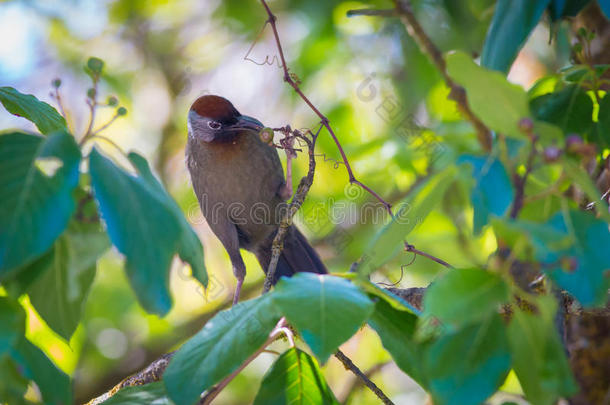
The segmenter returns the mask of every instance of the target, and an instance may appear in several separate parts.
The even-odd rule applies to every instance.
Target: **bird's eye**
[[[207,124],[210,129],[215,130],[219,130],[221,127],[221,123],[220,123],[216,121],[208,121]]]

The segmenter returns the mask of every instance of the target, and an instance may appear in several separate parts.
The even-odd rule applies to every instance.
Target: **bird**
[[[196,99],[191,106],[187,116],[188,138],[185,150],[186,164],[201,211],[211,229],[228,253],[237,282],[233,299],[234,305],[238,302],[246,271],[240,248],[254,253],[264,272],[266,273],[272,256],[272,244],[279,227],[282,209],[286,209],[291,187],[286,181],[277,148],[261,139],[260,133],[265,127],[259,120],[239,113],[230,101],[218,95],[205,95]],[[289,225],[272,283],[274,284],[283,276],[289,277],[298,272],[327,273],[327,269],[314,249],[303,234],[293,225]]]

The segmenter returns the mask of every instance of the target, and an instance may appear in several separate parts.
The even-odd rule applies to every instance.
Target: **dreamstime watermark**
[[[431,163],[437,160],[444,152],[445,148],[443,144],[436,139],[436,137],[419,124],[414,114],[407,111],[397,96],[393,93],[386,95],[382,95],[381,87],[376,78],[376,73],[374,72],[366,76],[356,89],[356,96],[363,102],[367,103],[374,102],[376,105],[374,111],[391,129],[393,133],[406,142],[409,147],[426,155]]]

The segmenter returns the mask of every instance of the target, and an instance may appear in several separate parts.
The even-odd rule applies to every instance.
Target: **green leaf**
[[[426,380],[422,369],[423,355],[421,344],[415,341],[414,337],[417,320],[417,316],[409,312],[400,310],[393,307],[385,300],[378,300],[375,305],[375,309],[372,315],[368,321],[369,325],[376,331],[380,338],[384,348],[391,354],[398,367],[402,370],[422,386],[426,387]]]
[[[0,325],[3,325],[0,329],[0,359],[12,347],[25,332],[25,313],[20,305],[7,297],[0,297]]]
[[[29,289],[30,301],[47,324],[64,339],[69,340],[78,325],[87,295],[95,275],[96,261],[110,246],[107,235],[100,229],[99,224],[89,224],[73,221],[65,232],[55,243],[50,255],[50,259],[45,262],[47,267]]]
[[[121,388],[118,392],[102,403],[105,405],[173,405],[173,403],[167,396],[165,388],[162,382],[154,382],[148,384]]]
[[[66,405],[72,404],[72,393],[70,380],[69,376],[59,370],[39,348],[32,344],[29,340],[22,338],[12,351],[11,355],[21,367],[22,373],[29,379],[33,380],[37,385],[42,395],[43,400],[45,404]]]
[[[577,15],[591,0],[553,0],[549,6],[549,12],[553,21],[557,20],[564,17],[573,17]],[[599,0],[600,5],[607,0]]]
[[[515,308],[511,321],[508,327],[508,336],[513,359],[513,367],[527,398],[530,403],[540,405],[550,405],[555,404],[559,397],[568,397],[575,392],[576,388],[564,350],[555,329],[554,320],[556,305],[554,298],[547,296],[537,297],[536,303],[538,314],[531,313]]]
[[[42,134],[47,134],[55,131],[66,130],[66,124],[65,120],[53,107],[46,103],[40,101],[32,95],[23,94],[11,87],[0,87],[0,101],[9,113],[23,117],[34,123]]]
[[[306,342],[323,365],[329,356],[335,352],[339,346],[353,335],[367,319],[374,309],[374,304],[363,292],[347,280],[335,276],[306,273],[298,273],[290,278],[281,278],[275,287],[273,295],[273,301],[285,317],[301,334]]]
[[[440,405],[477,405],[482,403],[498,389],[505,379],[510,367],[511,361],[505,327],[499,315],[494,314],[481,323],[468,326],[455,332],[451,332],[442,336],[428,347],[424,355],[424,368],[428,381],[428,386],[434,399],[434,403]]]
[[[507,72],[527,38],[538,23],[544,11],[549,4],[551,0],[497,0],[495,12],[484,45],[481,58],[482,66],[503,72]]]
[[[458,167],[452,166],[431,177],[410,194],[400,205],[400,209],[395,213],[395,217],[379,232],[365,253],[358,267],[358,273],[362,275],[369,275],[395,256],[402,250],[406,236],[418,225],[422,223],[430,212],[439,204],[448,188],[453,181],[458,172]]]
[[[145,159],[136,153],[132,152],[127,156],[131,162],[136,168],[143,179],[147,180],[151,187],[156,190],[160,199],[166,201],[166,205],[171,209],[180,225],[181,231],[180,239],[177,252],[182,260],[191,264],[193,275],[202,285],[207,286],[208,282],[208,275],[204,263],[203,248],[197,235],[189,224],[180,208],[174,200],[166,193],[161,184],[152,173]]]
[[[527,93],[519,86],[508,82],[504,75],[477,65],[469,56],[462,52],[455,52],[447,55],[447,67],[449,74],[455,81],[466,89],[469,104],[473,112],[491,129],[509,136],[523,138],[524,136],[519,128],[519,122],[524,118],[530,117]],[[503,108],[498,108],[499,104]]]
[[[296,348],[291,348],[285,352],[278,358],[264,377],[259,390],[254,401],[254,405],[280,405],[339,404],[326,382],[315,359],[311,357],[306,353]]]
[[[535,117],[540,120],[554,124],[561,128],[566,134],[571,133],[585,134],[589,132],[593,124],[592,120],[593,112],[593,102],[584,89],[577,85],[569,85],[561,90],[534,98],[530,104],[531,109]]]
[[[509,288],[500,276],[491,272],[478,269],[452,269],[429,286],[424,297],[424,317],[433,316],[444,324],[458,329],[468,323],[484,319],[492,313],[497,312],[501,305],[509,300]]]
[[[56,239],[66,227],[75,208],[72,192],[77,185],[79,176],[80,151],[72,136],[64,132],[58,132],[47,137],[18,133],[0,134],[0,280],[8,275],[12,270],[33,260],[48,250]],[[49,163],[53,170],[47,168],[46,172],[39,168],[41,162]]]
[[[474,210],[473,229],[475,234],[478,234],[489,221],[490,215],[501,216],[506,214],[514,199],[514,193],[512,184],[504,167],[499,161],[491,157],[476,156],[468,155],[463,155],[458,158],[458,163],[466,163],[472,165],[473,169],[473,176],[476,182],[471,194],[471,199]]]
[[[202,392],[208,389],[225,377],[233,372],[267,340],[269,334],[280,319],[280,315],[272,302],[271,294],[267,294],[258,298],[238,303],[230,309],[219,313],[206,324],[203,329],[190,339],[177,351],[163,375],[163,379],[170,398],[179,405],[190,405],[196,402]]]
[[[89,158],[92,187],[111,241],[118,250],[126,256],[126,270],[131,283],[143,307],[148,311],[163,315],[167,313],[171,307],[171,299],[168,286],[170,264],[175,253],[179,252],[184,259],[192,260],[191,265],[200,279],[206,279],[201,274],[203,264],[194,262],[194,242],[185,229],[186,224],[182,214],[154,178],[144,159],[134,154],[130,154],[130,159],[139,171],[137,177],[130,174],[102,155],[94,147]]]

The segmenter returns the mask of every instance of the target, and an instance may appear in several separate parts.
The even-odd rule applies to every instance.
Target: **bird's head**
[[[240,114],[230,101],[222,97],[213,95],[206,95],[198,98],[192,105],[188,114],[188,128],[190,137],[207,142],[219,141],[220,142],[232,140],[240,131],[254,131],[259,132],[264,126],[256,119],[246,116]]]

